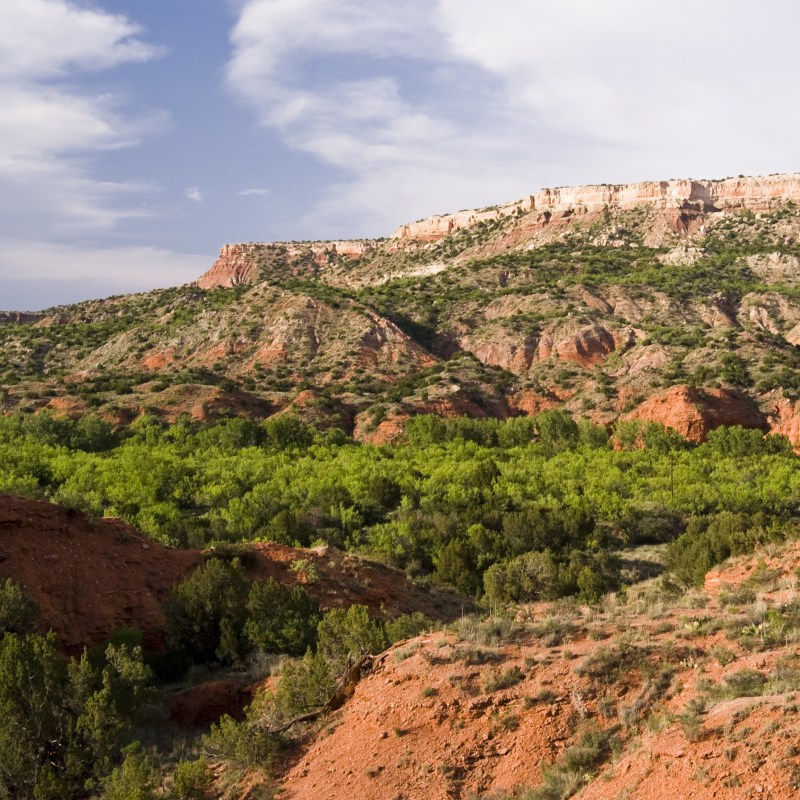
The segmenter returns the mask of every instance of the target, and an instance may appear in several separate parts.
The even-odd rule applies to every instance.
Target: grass
[[[616,643],[608,646],[600,646],[579,665],[576,671],[579,675],[585,675],[609,683],[617,682],[623,674],[635,668],[642,666],[645,662],[648,650],[635,644],[632,638],[623,634]]]
[[[518,667],[514,666],[503,671],[495,670],[488,670],[483,673],[481,682],[484,693],[490,693],[504,689],[510,688],[519,683],[523,680],[524,676],[522,672]]]
[[[588,726],[579,736],[577,742],[566,750],[557,762],[543,770],[543,781],[540,786],[526,790],[516,796],[520,800],[565,800],[575,794],[584,786],[591,781],[598,768],[619,748],[620,744],[616,729],[605,730],[595,726]]]

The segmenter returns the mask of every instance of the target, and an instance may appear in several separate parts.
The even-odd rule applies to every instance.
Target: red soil
[[[40,607],[42,628],[55,630],[66,653],[80,652],[84,647],[103,643],[113,631],[134,626],[142,630],[145,648],[154,652],[164,648],[162,604],[175,584],[184,579],[201,563],[203,556],[199,551],[167,549],[151,541],[118,519],[91,520],[81,513],[41,501],[30,501],[0,493],[0,579],[12,578],[23,585]],[[416,587],[398,570],[329,549],[304,550],[273,543],[255,543],[251,550],[255,557],[248,569],[249,579],[273,578],[288,584],[305,581],[303,570],[291,568],[297,562],[309,563],[318,577],[307,583],[308,592],[325,608],[362,603],[377,611],[384,607],[391,615],[421,611],[441,620],[454,619],[462,610],[462,601],[455,595]]]

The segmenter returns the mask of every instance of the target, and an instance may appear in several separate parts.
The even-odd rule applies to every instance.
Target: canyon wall
[[[352,259],[366,255],[375,247],[371,240],[349,240],[302,243],[260,243],[226,244],[221,248],[218,260],[195,282],[200,288],[229,287],[251,282],[251,278],[255,278],[254,271],[258,269],[258,255],[268,249],[278,250],[287,261],[302,259],[309,259],[322,268],[342,257]]]
[[[800,173],[759,177],[743,177],[720,180],[675,180],[621,184],[606,184],[542,189],[536,194],[515,202],[490,208],[435,216],[402,226],[392,234],[392,238],[433,241],[461,228],[515,213],[537,211],[543,215],[562,215],[570,211],[578,213],[597,212],[608,206],[624,208],[646,205],[660,209],[689,208],[700,211],[722,211],[729,208],[745,208],[764,211],[776,204],[790,200],[800,203]]]
[[[643,205],[674,212],[682,208],[696,216],[738,208],[765,210],[786,201],[800,202],[800,173],[759,177],[743,177],[720,180],[674,180],[548,188],[513,202],[487,208],[434,216],[401,226],[390,237],[389,250],[402,248],[404,242],[433,242],[455,231],[485,221],[536,214],[539,225],[545,225],[552,219],[564,222],[573,215],[597,214],[607,207],[630,208]],[[348,240],[342,241],[227,244],[222,247],[219,259],[196,283],[202,288],[237,285],[252,282],[259,267],[259,255],[273,249],[289,262],[312,262],[321,268],[336,264],[340,258],[353,259],[367,255],[378,246],[374,240]]]

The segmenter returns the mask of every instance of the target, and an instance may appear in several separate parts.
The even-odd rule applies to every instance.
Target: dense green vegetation
[[[703,568],[758,541],[785,536],[796,512],[800,480],[798,461],[785,439],[736,428],[716,430],[705,445],[692,446],[662,427],[620,422],[611,441],[605,429],[550,410],[533,418],[513,418],[507,421],[417,417],[409,423],[404,444],[379,447],[356,443],[337,430],[320,433],[290,415],[260,423],[236,418],[205,427],[184,421],[170,427],[145,416],[120,432],[89,416],[76,422],[44,414],[0,417],[0,489],[33,497],[45,497],[91,514],[120,516],[165,545],[203,547],[215,542],[243,542],[262,539],[303,546],[323,542],[341,549],[363,552],[403,569],[416,579],[447,585],[471,595],[487,593],[491,599],[520,601],[577,594],[590,601],[619,586],[619,566],[613,553],[621,547],[644,542],[669,542],[674,569],[685,582],[696,581]]]
[[[132,741],[134,727],[145,722],[152,709],[151,671],[143,662],[140,647],[109,645],[104,653],[65,662],[59,653],[56,637],[6,632],[0,640],[0,711],[3,721],[0,731],[0,797],[18,800],[29,798],[55,799],[84,795],[95,789],[116,764],[120,749]]]
[[[119,631],[107,647],[84,652],[80,659],[63,660],[55,636],[30,633],[36,611],[22,587],[9,580],[0,585],[0,619],[6,622],[0,641],[0,797],[16,800],[48,800],[93,797],[109,800],[201,800],[207,797],[212,775],[204,758],[180,761],[172,770],[166,767],[174,747],[164,735],[155,673],[143,658],[137,630]],[[393,642],[430,628],[431,620],[418,613],[391,620],[372,617],[365,606],[355,605],[323,614],[301,587],[282,587],[274,581],[254,582],[248,589],[238,562],[212,557],[174,590],[166,606],[169,651],[154,658],[161,679],[174,677],[191,661],[207,665],[242,664],[249,650],[305,655],[298,661],[285,661],[275,688],[260,700],[261,727],[224,717],[204,741],[205,752],[224,756],[233,765],[265,768],[283,741],[279,731],[265,731],[264,718],[280,729],[297,716],[320,710],[330,700],[342,671],[364,654],[380,652]]]

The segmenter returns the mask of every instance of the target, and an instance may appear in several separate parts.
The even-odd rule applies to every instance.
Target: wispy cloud
[[[249,188],[241,191],[237,193],[237,196],[243,197],[260,196],[265,196],[270,194],[270,190],[265,188]]]
[[[123,218],[144,213],[142,209],[114,206],[121,197],[144,188],[136,183],[108,183],[93,177],[86,156],[136,143],[147,131],[164,126],[164,114],[133,120],[123,112],[124,99],[81,87],[77,79],[81,73],[103,70],[128,62],[142,62],[157,56],[160,51],[140,40],[141,30],[126,18],[64,0],[3,0],[0,9],[0,193],[14,202],[3,201],[2,206],[13,205],[11,217],[4,216],[5,227],[19,232],[19,226],[38,224],[40,232],[64,230],[69,227],[104,228]]]
[[[317,227],[310,235],[383,232],[409,217],[516,197],[547,184],[762,172],[796,168],[794,134],[800,121],[800,107],[790,101],[800,76],[800,57],[792,39],[800,21],[800,7],[782,0],[768,0],[757,8],[744,0],[677,0],[668,10],[636,0],[577,0],[568,4],[539,0],[500,0],[490,6],[483,0],[413,0],[399,5],[392,0],[244,0],[231,37],[232,53],[227,70],[227,85],[253,109],[262,124],[280,132],[288,146],[310,153],[341,171],[345,178],[328,186],[308,217]]]
[[[195,202],[202,202],[203,198],[203,194],[198,187],[189,187],[186,191],[186,197],[191,200]]]

